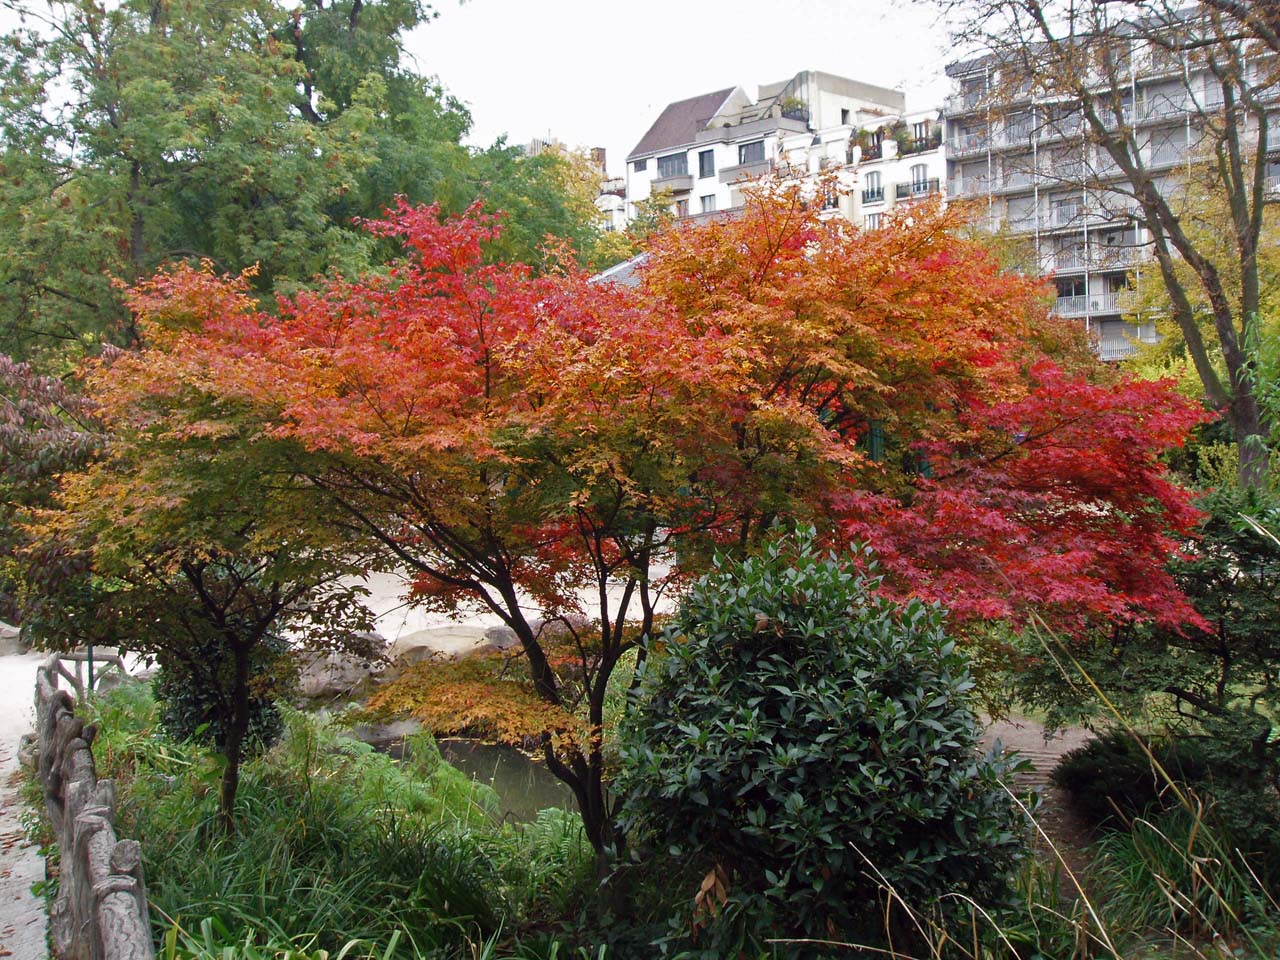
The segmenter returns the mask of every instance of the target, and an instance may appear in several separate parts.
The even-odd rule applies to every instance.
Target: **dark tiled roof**
[[[673,147],[692,143],[698,130],[711,118],[735,89],[731,87],[726,89],[669,104],[631,152],[627,159]]]

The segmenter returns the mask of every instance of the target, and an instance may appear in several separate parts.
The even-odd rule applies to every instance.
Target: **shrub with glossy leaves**
[[[160,667],[154,682],[155,697],[161,706],[162,726],[170,738],[177,741],[193,740],[223,749],[232,714],[231,694],[233,663],[224,643],[215,637],[205,642],[192,656],[158,658]],[[290,693],[296,667],[289,655],[291,646],[279,636],[269,636],[257,649],[251,663],[251,693],[249,701],[249,725],[245,740],[246,752],[254,754],[272,745],[282,733],[283,723],[275,702]]]
[[[1000,898],[1024,849],[1024,823],[1000,781],[1010,761],[980,754],[978,722],[968,703],[972,683],[966,658],[946,635],[941,608],[912,602],[900,607],[879,596],[877,577],[815,549],[813,533],[804,531],[743,562],[720,561],[690,592],[645,672],[632,716],[622,731],[624,819],[634,838],[676,858],[699,857],[729,872],[730,915],[774,918],[774,934],[828,937],[866,934],[889,886],[914,908],[946,907],[948,894],[966,894],[988,902]]]

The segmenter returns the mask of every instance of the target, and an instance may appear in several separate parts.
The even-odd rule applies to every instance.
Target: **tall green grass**
[[[199,746],[167,742],[157,728],[155,704],[142,686],[132,686],[96,701],[94,718],[101,730],[94,751],[103,776],[117,777],[120,834],[140,840],[158,944],[176,957],[234,956],[419,958],[460,956],[516,920],[543,911],[565,911],[590,879],[583,866],[591,861],[576,815],[549,810],[526,830],[497,823],[497,796],[444,762],[430,737],[411,738],[401,763],[345,736],[335,725],[288,711],[282,743],[244,767],[236,809],[237,830],[229,835],[218,822],[216,757]]]

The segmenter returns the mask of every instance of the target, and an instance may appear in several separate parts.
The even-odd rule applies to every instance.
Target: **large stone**
[[[434,658],[457,659],[474,652],[488,641],[489,628],[474,626],[449,625],[414,632],[400,637],[391,645],[388,655],[393,664],[403,666]]]
[[[381,670],[385,663],[386,639],[376,634],[362,634],[363,649],[360,655],[348,653],[312,653],[304,654],[299,675],[299,691],[303,697],[311,699],[335,698],[359,693],[368,680]]]
[[[0,655],[15,655],[25,653],[28,648],[21,643],[21,629],[0,620]]]

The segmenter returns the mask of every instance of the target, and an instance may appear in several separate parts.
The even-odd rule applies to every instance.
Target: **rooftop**
[[[694,142],[697,132],[705,126],[709,118],[713,117],[738,88],[731,87],[669,104],[666,107],[629,155],[627,159],[652,153],[670,147],[676,147]]]

